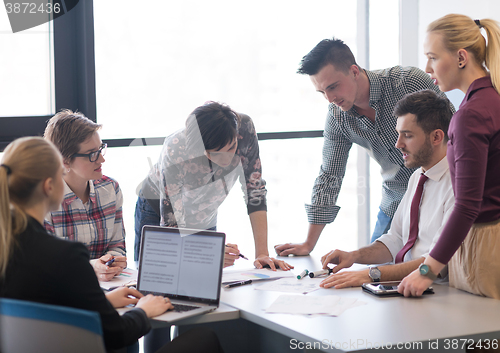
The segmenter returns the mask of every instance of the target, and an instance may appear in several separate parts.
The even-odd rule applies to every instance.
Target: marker
[[[232,283],[225,286],[225,288],[230,288],[244,285],[249,284],[253,283],[252,282],[252,280],[244,280],[246,281],[241,281]]]
[[[240,253],[238,256],[247,260],[249,260],[247,257]],[[229,247],[227,244],[226,247]]]
[[[299,280],[306,276],[307,274],[308,276],[309,271],[306,269],[300,273],[297,277],[298,280],[299,278]]]
[[[309,273],[309,277],[312,278],[328,274],[331,274],[333,271],[333,269],[332,269],[328,268],[330,269],[318,270],[320,271],[311,272]]]
[[[115,258],[112,258],[112,259],[106,262],[105,264],[106,266],[110,266],[111,264],[115,262]]]

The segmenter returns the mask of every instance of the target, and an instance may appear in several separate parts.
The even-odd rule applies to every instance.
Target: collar
[[[77,199],[79,200],[79,199],[76,195],[70,188],[64,180],[63,179],[64,185],[64,196],[62,204],[70,205],[68,204],[70,204]],[[94,181],[90,179],[89,183],[90,187],[89,198],[90,201],[95,204],[96,202],[96,197],[95,192]]]
[[[46,232],[46,231],[43,225],[39,223],[36,219],[29,215],[27,215],[28,225],[34,228],[38,231]]]
[[[428,170],[424,173],[428,178],[434,181],[439,182],[449,169],[448,160],[447,161],[447,156],[444,156],[442,160],[441,160]],[[418,170],[419,174],[423,172],[421,166]]]
[[[469,87],[467,93],[466,91],[465,100],[469,100],[474,93],[479,90],[485,88],[493,87],[491,80],[491,77],[488,75],[475,80],[472,83]]]
[[[378,104],[382,97],[381,82],[379,77],[377,73],[373,72],[364,69],[360,69],[365,72],[368,78],[369,82],[369,105],[371,108],[377,110]],[[354,106],[346,113],[354,117],[359,117],[361,116],[356,110]]]
[[[381,81],[378,74],[374,72],[366,70],[364,70],[368,77],[370,87],[369,88],[370,93],[369,102],[370,107],[375,108],[377,103],[381,100],[382,96]]]

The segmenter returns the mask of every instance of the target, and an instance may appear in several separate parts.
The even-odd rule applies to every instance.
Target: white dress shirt
[[[447,158],[445,156],[442,160],[424,173],[429,178],[424,185],[424,189],[421,201],[419,213],[419,232],[418,237],[414,245],[405,255],[404,262],[427,256],[436,243],[453,209],[455,201],[451,181]],[[420,176],[422,172],[422,167],[414,172],[409,181],[407,190],[396,212],[392,221],[391,227],[387,234],[382,235],[378,240],[387,246],[392,255],[394,260],[397,254],[407,242],[409,237],[410,221],[410,210],[413,197],[415,193]]]

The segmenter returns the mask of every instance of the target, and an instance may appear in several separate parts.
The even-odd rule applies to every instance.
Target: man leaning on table
[[[334,250],[321,257],[323,268],[327,268],[328,263],[336,264],[331,275],[321,283],[321,287],[330,287],[341,288],[360,285],[366,282],[400,280],[420,266],[436,242],[454,206],[454,197],[446,155],[448,136],[447,137],[448,126],[452,116],[448,99],[437,96],[435,92],[430,90],[424,90],[407,95],[396,104],[395,111],[397,118],[396,130],[399,135],[395,147],[401,150],[406,168],[418,168],[409,179],[408,189],[396,211],[389,231],[372,244],[355,251],[349,252]],[[373,266],[363,271],[345,271],[337,273],[340,269],[350,267],[353,263],[370,264],[380,264],[389,262],[396,263],[377,267]],[[424,267],[420,273],[426,272]]]
[[[307,255],[313,250],[326,224],[334,222],[340,208],[336,203],[343,180],[350,148],[355,144],[362,146],[381,167],[382,182],[382,199],[371,241],[375,240],[388,231],[393,216],[401,199],[406,191],[408,181],[414,170],[404,167],[404,162],[398,150],[394,147],[397,137],[395,130],[396,118],[393,114],[395,104],[406,94],[430,88],[443,97],[445,96],[434,83],[428,74],[417,68],[396,66],[381,70],[369,71],[358,66],[349,47],[339,39],[324,39],[303,58],[298,73],[309,75],[316,90],[330,102],[324,133],[323,158],[320,173],[315,182],[311,205],[306,205],[309,227],[306,240],[302,243],[290,243],[275,245],[277,255],[286,256],[290,254]]]

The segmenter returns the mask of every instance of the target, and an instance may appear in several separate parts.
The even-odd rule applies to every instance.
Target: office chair
[[[105,353],[100,316],[97,312],[59,306],[5,298],[0,298],[0,353],[25,353],[29,352],[46,353]]]

